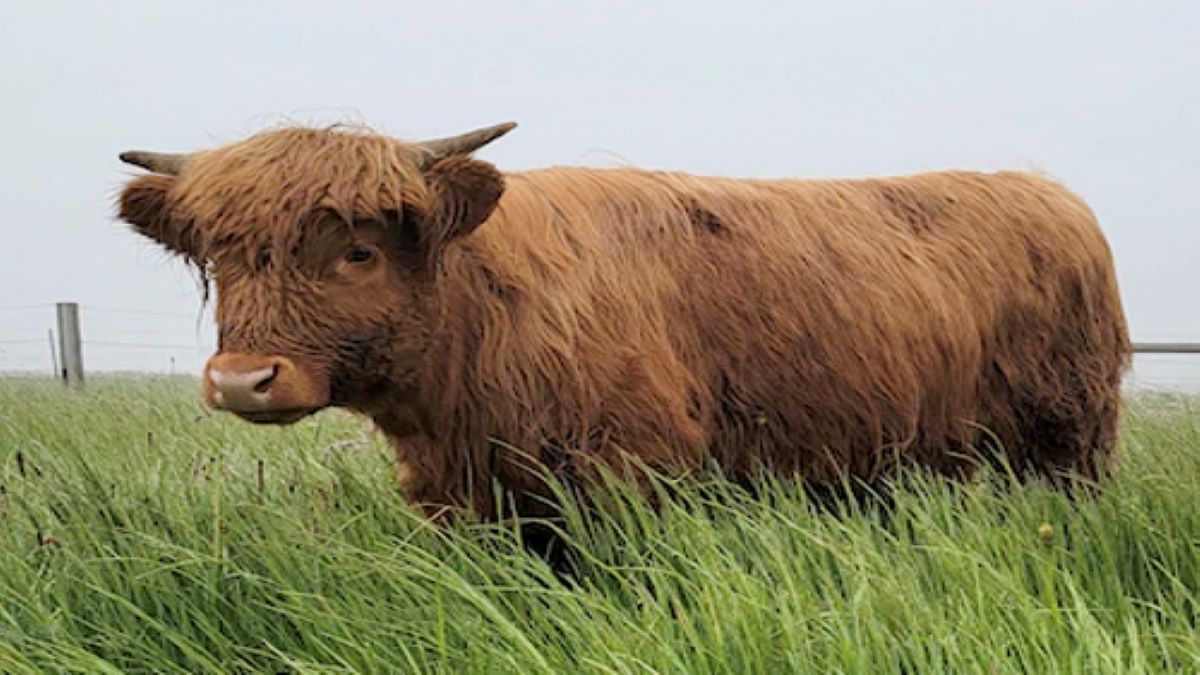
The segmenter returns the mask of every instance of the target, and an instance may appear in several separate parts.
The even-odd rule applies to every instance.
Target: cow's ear
[[[431,259],[435,259],[450,241],[471,233],[492,214],[505,188],[503,175],[491,164],[463,156],[452,156],[436,162],[425,171],[430,193],[430,209],[418,228],[422,251]]]
[[[119,198],[119,217],[132,225],[135,231],[157,242],[173,253],[195,258],[192,226],[173,217],[168,200],[168,194],[175,177],[158,174],[141,176],[129,183],[122,191]]]

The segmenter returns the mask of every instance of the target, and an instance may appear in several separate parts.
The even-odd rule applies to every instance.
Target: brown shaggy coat
[[[904,462],[959,476],[997,448],[1019,473],[1052,476],[1068,471],[1096,478],[1114,461],[1121,379],[1130,351],[1110,251],[1091,211],[1078,197],[1051,180],[1024,173],[939,172],[897,178],[850,180],[740,180],[626,169],[553,168],[502,174],[503,195],[481,226],[466,235],[425,233],[427,254],[439,258],[422,298],[420,362],[370,403],[358,404],[394,442],[406,489],[423,504],[473,504],[484,515],[491,513],[493,480],[511,489],[518,500],[545,492],[528,464],[531,457],[563,476],[587,477],[596,466],[620,469],[628,456],[674,474],[698,469],[709,457],[735,478],[766,470],[825,484],[850,477],[872,482]],[[197,250],[248,241],[245,249],[302,238],[306,213],[323,206],[347,216],[436,209],[431,179],[418,168],[410,146],[390,138],[342,130],[287,129],[205,153],[176,180],[150,175],[138,181],[169,181],[170,208]],[[325,316],[318,301],[291,310]]]

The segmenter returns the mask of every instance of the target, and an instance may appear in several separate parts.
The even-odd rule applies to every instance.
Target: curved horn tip
[[[119,160],[124,163],[144,167],[145,158],[144,157],[144,152],[131,150],[122,152],[118,155]]]
[[[122,162],[143,168],[153,172],[174,175],[179,173],[190,161],[191,155],[163,153],[135,150],[121,152],[118,157]]]
[[[519,125],[514,121],[508,121],[486,128],[483,130],[489,138],[489,142],[498,138],[506,134],[516,128]]]
[[[446,156],[471,153],[509,132],[518,125],[514,122],[507,122],[477,129],[454,136],[423,141],[417,144],[427,153],[428,161],[432,161]]]

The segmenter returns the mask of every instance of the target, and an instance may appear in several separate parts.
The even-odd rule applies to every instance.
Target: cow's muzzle
[[[219,353],[211,358],[205,368],[203,385],[206,402],[214,408],[231,412],[247,420],[257,423],[286,424],[294,422],[330,404],[330,396],[328,378],[317,375],[284,356],[234,353]]]

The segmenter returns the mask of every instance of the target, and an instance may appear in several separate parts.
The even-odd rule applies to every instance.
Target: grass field
[[[985,482],[960,487],[916,477],[888,513],[846,505],[843,513],[814,510],[794,484],[771,485],[753,497],[718,483],[686,486],[657,514],[632,499],[617,498],[607,516],[584,519],[568,508],[564,527],[582,562],[573,576],[557,577],[541,559],[527,554],[512,526],[461,525],[439,532],[424,525],[394,488],[386,445],[346,414],[325,413],[291,428],[259,428],[201,410],[193,379],[94,377],[84,393],[69,394],[50,381],[10,377],[0,380],[0,665],[2,672],[364,672],[519,673],[1039,672],[1196,672],[1200,662],[1200,400],[1146,395],[1130,402],[1120,476],[1098,500],[1073,503],[1046,489]]]

